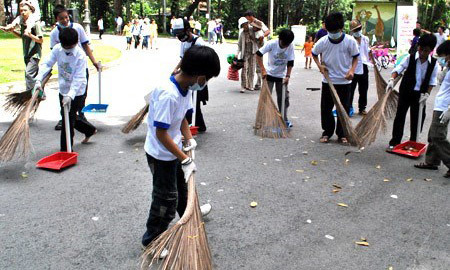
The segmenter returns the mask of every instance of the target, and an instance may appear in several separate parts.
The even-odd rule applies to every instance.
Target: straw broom
[[[343,129],[343,131],[349,142],[352,146],[356,146],[360,147],[361,146],[361,142],[352,125],[352,123],[349,116],[344,108],[342,104],[335,88],[333,84],[332,84],[328,74],[328,71],[325,71],[323,75],[328,82],[328,84],[330,88],[331,95],[333,99],[341,125]]]
[[[177,223],[171,228],[167,230],[149,244],[141,256],[141,270],[148,269],[155,263],[159,264],[158,270],[212,270],[212,259],[207,238],[204,224],[198,200],[198,197],[195,186],[194,173],[190,177],[188,183],[188,200],[186,209],[183,215]],[[168,249],[168,254],[165,258],[160,260],[160,256],[164,249]]]
[[[6,96],[6,101],[4,105],[3,106],[4,110],[11,113],[15,116],[18,112],[22,111],[26,104],[31,98],[32,94],[32,90],[28,90],[21,92],[17,93],[13,93]],[[43,88],[52,75],[50,71],[44,78],[42,82],[42,86]],[[38,98],[38,103],[43,100],[41,99],[43,98]]]
[[[149,105],[147,104],[136,114],[127,122],[121,130],[123,133],[127,134],[137,129],[143,121],[148,112],[149,108]]]
[[[276,106],[273,100],[269,90],[268,85],[266,80],[264,80],[259,99],[257,110],[256,119],[254,127],[254,133],[260,136],[270,138],[283,138],[290,137],[286,124]]]
[[[24,107],[21,111],[3,136],[0,140],[0,162],[6,162],[12,160],[14,156],[18,153],[19,157],[25,157],[29,154],[31,147],[29,126],[29,122],[32,112],[36,111],[39,105],[38,96],[40,91],[35,91],[29,100],[25,102]]]

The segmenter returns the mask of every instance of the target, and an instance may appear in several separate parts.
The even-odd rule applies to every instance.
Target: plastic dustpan
[[[393,148],[392,153],[407,157],[416,158],[420,157],[423,153],[425,153],[427,146],[427,144],[422,143],[414,141],[407,141],[398,145]],[[418,120],[417,125],[417,138],[419,137],[421,129],[422,118],[423,114],[423,109],[424,105],[422,102],[419,106]]]
[[[37,162],[36,167],[39,168],[52,170],[56,170],[58,171],[62,169],[76,164],[77,162],[78,153],[72,152],[70,138],[69,115],[68,108],[64,106],[65,126],[66,138],[66,142],[67,152],[57,152],[49,156],[43,158]]]
[[[194,136],[198,134],[198,128],[200,127],[196,126],[190,126],[190,130],[192,135]]]
[[[413,158],[417,158],[421,156],[426,151],[427,145],[419,142],[411,141],[407,141],[405,142],[400,144],[394,147],[392,151],[392,153],[404,156]]]
[[[101,101],[101,76],[102,68],[101,63],[99,60],[99,65],[100,67],[98,71],[98,77],[99,87],[98,85],[99,93],[99,103],[97,104],[90,104],[84,107],[82,110],[83,113],[106,113],[107,109],[109,105],[107,104],[102,104]]]

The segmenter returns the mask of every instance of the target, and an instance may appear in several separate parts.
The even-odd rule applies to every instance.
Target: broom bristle
[[[144,107],[127,122],[121,130],[123,133],[127,134],[137,129],[143,121],[148,112],[149,108],[149,106],[148,104]]]
[[[256,119],[254,127],[254,133],[257,135],[268,138],[283,138],[290,137],[286,124],[276,106],[273,100],[271,95],[266,81],[264,81],[259,98],[257,110]]]
[[[0,162],[6,162],[12,160],[17,153],[19,157],[25,157],[29,154],[31,147],[29,126],[29,122],[30,116],[33,111],[36,111],[39,104],[38,99],[39,91],[36,91],[32,96],[30,100],[26,101],[23,108],[11,125],[0,140]]]
[[[342,104],[335,88],[331,81],[327,72],[326,73],[325,71],[324,76],[327,81],[330,88],[331,95],[335,104],[337,112],[343,131],[349,142],[352,146],[356,146],[360,147],[361,143],[359,138],[356,133],[349,116]]]
[[[180,269],[195,270],[193,269],[212,270],[212,258],[202,216],[199,205],[198,198],[195,186],[194,174],[192,174],[188,183],[188,201],[186,209],[183,215],[177,223],[171,228],[167,230],[150,243],[146,248],[141,257],[141,269],[150,269],[150,267],[160,261],[158,269],[165,270]],[[160,254],[167,248],[168,254],[164,259],[160,260]]]

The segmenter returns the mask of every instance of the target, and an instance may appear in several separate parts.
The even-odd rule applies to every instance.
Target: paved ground
[[[316,68],[304,70],[302,57],[297,52],[296,66],[291,81],[291,109],[289,114],[294,124],[290,139],[261,139],[252,132],[259,92],[239,94],[239,83],[226,80],[225,54],[235,52],[235,46],[225,45],[216,48],[221,55],[222,69],[220,77],[210,82],[210,102],[203,108],[209,131],[198,136],[197,167],[197,184],[201,202],[210,201],[214,211],[207,217],[206,227],[216,269],[389,269],[450,269],[450,212],[449,181],[443,178],[444,169],[434,172],[415,170],[412,166],[416,161],[386,154],[384,149],[389,139],[389,135],[383,135],[362,153],[343,156],[351,148],[332,143],[326,145],[317,143],[321,132],[319,110],[320,91],[306,91],[305,87],[320,87],[320,76]],[[128,136],[120,132],[121,126],[144,105],[143,96],[157,79],[166,77],[178,61],[178,41],[160,39],[160,51],[124,51],[121,63],[103,73],[103,102],[110,104],[108,114],[88,116],[100,131],[88,146],[76,143],[75,150],[80,154],[77,166],[60,173],[38,170],[33,167],[37,160],[58,150],[59,134],[52,129],[58,117],[57,92],[54,85],[47,91],[48,99],[41,104],[31,131],[35,154],[27,161],[18,161],[0,165],[0,269],[137,269],[140,252],[140,237],[144,231],[151,194],[151,175],[147,166],[143,149],[146,129],[145,124]],[[97,103],[97,76],[91,75],[89,102]],[[11,118],[1,111],[0,135],[7,131]],[[363,236],[371,245],[365,248],[354,243]],[[375,87],[371,83],[369,104],[376,102]],[[118,40],[105,35],[105,42],[117,44]],[[333,184],[341,185],[342,191],[333,194]],[[429,105],[425,130],[429,127],[431,109]],[[251,201],[258,201],[258,208],[249,208]],[[348,204],[348,208],[340,207],[338,203]],[[82,137],[78,134],[75,141],[80,142]]]

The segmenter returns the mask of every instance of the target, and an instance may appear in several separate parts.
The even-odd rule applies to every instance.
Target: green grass
[[[24,81],[24,76],[25,64],[24,64],[21,39],[17,38],[13,35],[9,33],[0,32],[0,84],[5,83],[19,81]],[[91,45],[94,50],[94,55],[97,61],[102,61],[103,64],[110,62],[121,57],[121,51],[111,46],[103,44],[103,42],[98,40],[93,40]],[[42,59],[46,59],[50,51],[49,44],[49,37],[45,35],[44,39]],[[90,68],[93,65],[88,61]],[[54,75],[57,70],[54,69]]]

